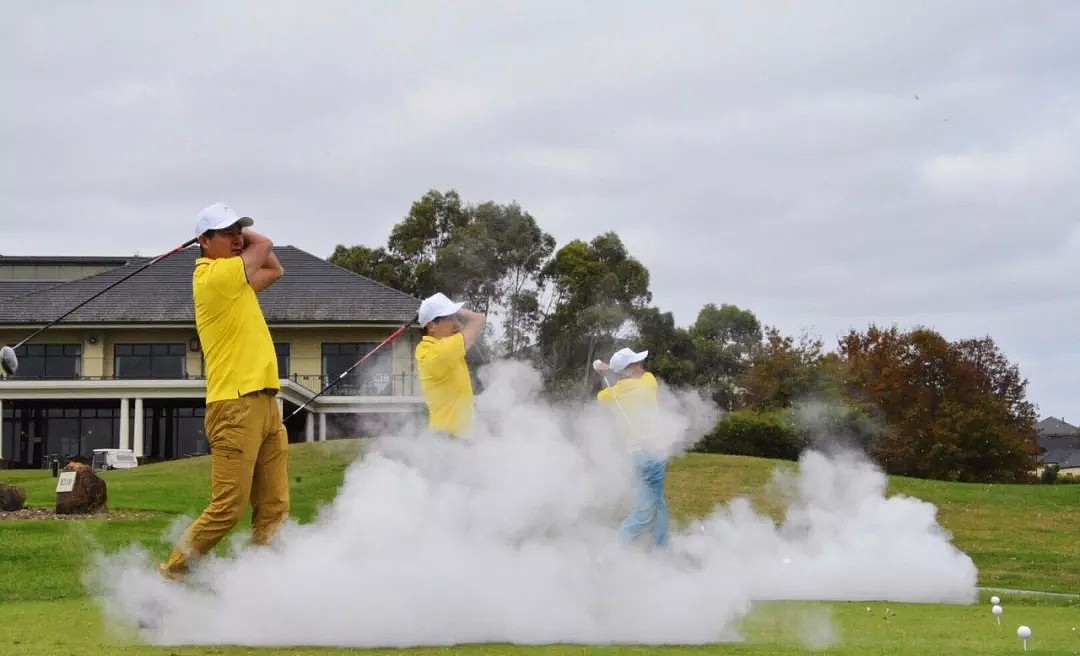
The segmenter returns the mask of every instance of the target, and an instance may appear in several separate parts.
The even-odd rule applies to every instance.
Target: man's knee
[[[278,498],[266,499],[255,505],[253,509],[255,519],[269,519],[288,516],[290,505],[288,498],[285,498]]]
[[[205,511],[209,518],[216,524],[221,525],[235,526],[239,521],[247,504],[247,500],[239,496],[214,499],[209,505]]]

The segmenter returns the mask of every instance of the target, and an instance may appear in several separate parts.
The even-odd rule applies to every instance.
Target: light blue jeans
[[[634,453],[634,458],[637,480],[635,506],[620,526],[618,536],[620,543],[627,544],[637,539],[642,533],[651,528],[654,547],[666,548],[668,539],[668,513],[664,488],[666,475],[667,461],[653,458],[640,451]]]

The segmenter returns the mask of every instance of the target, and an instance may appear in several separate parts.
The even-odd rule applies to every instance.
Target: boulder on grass
[[[0,483],[0,511],[6,511],[8,512],[21,510],[24,507],[26,495],[24,490],[13,485]]]
[[[57,498],[55,510],[56,514],[91,514],[107,510],[107,487],[105,481],[97,476],[89,466],[79,462],[71,462],[62,471],[67,472],[76,471],[76,476],[73,488],[70,492],[57,492]]]

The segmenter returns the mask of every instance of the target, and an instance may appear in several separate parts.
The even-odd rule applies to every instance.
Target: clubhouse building
[[[1,431],[0,436],[0,468],[41,468],[51,456],[88,458],[95,448],[130,448],[143,461],[159,461],[209,453],[203,425],[205,405],[204,363],[194,321],[191,279],[198,247],[174,254],[115,286],[16,351],[20,363],[16,375],[0,380]],[[421,336],[415,325],[343,379],[339,376],[416,313],[419,300],[289,245],[274,249],[285,270],[284,277],[258,296],[276,347],[281,385],[279,400],[285,418],[334,380],[334,386],[286,422],[290,443],[372,435],[426,413],[414,370],[412,352]],[[0,257],[0,343],[13,345],[148,261],[145,257]]]

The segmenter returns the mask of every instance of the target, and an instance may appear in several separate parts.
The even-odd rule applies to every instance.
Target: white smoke
[[[886,480],[879,470],[856,457],[806,453],[796,474],[778,474],[776,481],[792,498],[782,522],[755,513],[746,499],[720,505],[706,519],[672,527],[670,553],[617,547],[614,534],[633,497],[633,459],[614,434],[610,409],[591,404],[559,409],[539,402],[540,376],[520,363],[499,362],[484,369],[484,392],[477,398],[477,430],[468,443],[420,434],[377,439],[349,468],[336,497],[311,524],[285,526],[272,547],[243,547],[228,557],[206,559],[186,584],[162,582],[141,548],[101,557],[87,578],[113,621],[152,620],[141,638],[155,644],[212,644],[347,646],[401,646],[495,642],[530,643],[706,643],[740,639],[739,624],[759,599],[880,600],[965,603],[975,600],[976,570],[970,558],[955,549],[936,522],[934,506],[911,498],[885,497]],[[696,442],[716,418],[716,411],[694,394],[671,392],[662,404],[672,454]],[[806,643],[817,648],[836,639],[829,623],[806,623]]]

